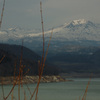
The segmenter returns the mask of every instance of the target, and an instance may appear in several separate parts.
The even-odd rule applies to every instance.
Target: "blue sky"
[[[83,18],[87,20],[91,20],[95,22],[100,22],[100,0],[41,0],[42,2],[43,13],[44,25],[45,29],[47,29],[58,26],[71,21],[72,20],[79,19]],[[40,9],[40,0],[6,0],[6,2],[4,14],[3,20],[2,29],[6,29],[7,28],[19,26],[19,27],[33,29],[40,29],[41,27]],[[1,11],[3,0],[0,0],[0,14],[1,12]]]

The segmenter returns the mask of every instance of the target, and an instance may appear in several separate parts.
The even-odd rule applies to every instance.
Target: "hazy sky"
[[[88,20],[92,20],[98,22],[100,22],[100,0],[41,0],[42,2],[43,13],[44,25],[45,29],[46,29],[61,25],[67,22],[70,22],[71,20],[84,18],[84,19]],[[40,7],[40,0],[6,0],[6,2],[4,14],[3,20],[2,29],[11,28],[9,27],[14,27],[18,26],[24,28],[36,29],[41,28]],[[1,12],[1,11],[3,0],[0,0],[0,14]]]

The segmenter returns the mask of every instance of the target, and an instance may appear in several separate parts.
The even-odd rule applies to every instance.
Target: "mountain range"
[[[54,49],[58,47],[65,46],[63,45],[69,44],[73,44],[90,45],[96,45],[96,46],[100,45],[100,24],[94,23],[91,21],[87,21],[84,19],[80,19],[78,20],[74,20],[68,23],[66,23],[57,27],[53,28],[53,34],[51,44],[51,48]],[[42,40],[42,34],[40,30],[37,30],[23,29],[19,27],[14,27],[16,28],[11,28],[0,31],[0,41],[3,43],[20,44],[21,44],[22,38],[24,41],[24,45],[29,48],[36,51],[37,51],[39,47],[40,49],[42,46],[41,42]],[[52,29],[50,29],[44,32],[45,36],[45,46],[47,46]]]
[[[77,41],[81,40],[85,40],[100,41],[100,24],[97,24],[90,21],[86,21],[85,19],[80,19],[78,20],[74,20],[69,23],[65,23],[64,25],[59,26],[55,28],[53,28],[53,38],[60,39],[66,39],[70,41],[74,41],[73,40]],[[28,30],[30,29],[26,30],[25,28],[25,30],[19,27],[14,27],[16,28],[8,28],[10,29],[0,31],[0,41],[6,41],[11,39],[13,40],[17,40],[25,38],[25,41],[29,42],[34,41],[29,39],[31,38],[32,40],[32,37],[41,37],[42,32],[41,34],[40,30]],[[50,30],[48,30],[44,32],[45,36],[45,38],[49,37],[50,32],[51,34],[52,29]]]
[[[100,52],[100,25],[99,23],[95,23],[91,21],[87,21],[84,19],[80,19],[78,20],[74,20],[70,22],[53,28],[53,32],[52,38],[49,49],[47,57],[48,67],[45,67],[44,72],[44,74],[56,74],[64,72],[65,73],[71,73],[75,72],[78,73],[85,73],[83,72],[89,73],[93,72],[94,73],[100,73],[100,64],[99,60]],[[32,69],[30,73],[30,75],[39,73],[38,72],[38,63],[37,65],[38,59],[41,59],[42,51],[43,47],[42,44],[43,46],[42,40],[43,42],[42,34],[40,30],[37,30],[23,29],[19,27],[15,27],[17,28],[11,28],[3,30],[0,31],[0,43],[1,41],[0,48],[0,57],[2,57],[2,54],[6,54],[8,56],[7,57],[3,62],[1,65],[0,69],[5,70],[2,72],[7,72],[7,70],[2,68],[4,68],[5,65],[7,67],[9,64],[9,69],[11,69],[10,65],[11,66],[14,65],[15,58],[21,59],[20,58],[21,47],[20,45],[22,44],[22,40],[24,41],[23,44],[25,47],[24,46],[23,56],[24,64],[32,66],[34,65],[36,67],[31,67]],[[44,32],[45,36],[45,51],[46,51],[52,30],[52,29],[50,29]],[[8,75],[12,75],[12,70],[9,71]],[[11,61],[12,62],[7,62],[7,60],[7,59]],[[8,44],[12,44],[13,45],[8,45]],[[36,72],[33,71],[37,70],[36,71]],[[7,63],[5,64],[6,61]]]

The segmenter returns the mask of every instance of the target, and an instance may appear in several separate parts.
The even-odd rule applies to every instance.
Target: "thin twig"
[[[3,6],[1,15],[0,24],[0,28],[1,30],[1,25],[2,23],[4,10],[5,4],[5,0],[3,2]]]
[[[22,76],[21,75],[23,71],[22,67],[22,63],[23,51],[23,40],[22,40],[21,53],[20,59],[19,72],[19,76],[18,80],[19,78],[18,83],[18,99],[20,100],[20,90],[21,78]]]
[[[45,56],[42,69],[41,74],[42,75],[43,74],[43,70],[44,68],[47,56],[50,44],[53,32],[53,28],[51,34],[48,45]]]
[[[3,77],[2,80],[2,87],[1,85],[2,88],[3,100],[5,100],[4,90],[3,83]]]
[[[44,26],[43,22],[42,9],[42,2],[40,2],[40,7],[41,19],[42,29],[43,41],[43,51],[42,56],[41,67],[43,65],[44,55],[44,49],[45,45],[44,34]]]
[[[37,96],[38,92],[39,84],[42,77],[43,71],[45,64],[46,58],[48,53],[49,45],[50,47],[50,42],[52,37],[53,29],[52,30],[51,34],[48,45],[45,56],[42,68],[39,78],[39,81],[37,85],[37,88],[35,100],[37,100]]]
[[[85,92],[83,96],[82,100],[86,100],[87,93],[88,89],[89,84],[90,86],[91,76],[86,87]]]
[[[19,77],[18,76],[13,84],[13,87],[11,89],[9,93],[5,98],[5,100],[7,100],[7,99],[10,95],[14,89],[17,83]]]
[[[31,95],[32,95],[31,91],[27,84],[24,85],[26,85],[28,90],[30,94]]]
[[[45,44],[44,35],[44,27],[43,22],[42,9],[42,2],[40,2],[40,7],[41,19],[42,30],[43,40],[43,50],[41,63],[42,64],[38,64],[41,65],[39,67],[39,71],[40,69],[39,73],[41,73],[42,65],[43,65],[44,57],[44,48]],[[41,78],[41,74],[39,76],[39,81],[38,79],[37,85],[32,95],[31,96],[30,100],[32,100],[33,97],[37,89],[38,92],[38,89]]]
[[[5,55],[1,58],[0,63],[1,63],[5,57]]]

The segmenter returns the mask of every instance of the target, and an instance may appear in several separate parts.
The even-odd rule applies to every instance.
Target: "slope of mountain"
[[[0,44],[0,49],[10,53],[11,54],[12,54],[18,57],[19,59],[21,55],[21,51],[22,47],[21,45],[14,45],[4,44]],[[25,60],[29,59],[27,60],[37,61],[41,59],[41,57],[33,51],[23,46],[23,59],[27,59]]]
[[[5,54],[5,57],[1,63],[0,64],[0,76],[13,76],[14,72],[15,65],[15,61],[17,63],[16,66],[16,70],[18,74],[18,71],[20,64],[21,48],[22,46],[18,45],[12,45],[4,44],[0,44],[0,60]],[[26,66],[25,67],[23,73],[27,72],[28,68],[30,70],[28,74],[31,75],[39,74],[38,73],[38,60],[39,60],[42,58],[34,52],[23,46],[23,56],[21,57],[23,57],[22,64]]]
[[[14,75],[14,71],[15,67],[16,67],[16,71],[17,75],[18,75],[20,63],[21,49],[22,46],[18,45],[12,45],[4,44],[0,44],[0,61],[1,59],[5,54],[5,56],[1,63],[0,64],[0,76],[12,76]],[[38,60],[41,60],[41,57],[37,54],[29,49],[23,46],[23,52],[22,61],[22,65],[25,65],[25,67],[23,71],[24,75],[29,69],[29,73],[28,71],[27,75],[38,75]],[[55,66],[55,68],[52,66],[46,64],[44,71],[44,73],[42,74],[51,75],[58,74],[58,72],[56,68]],[[16,66],[15,65],[16,62]]]

